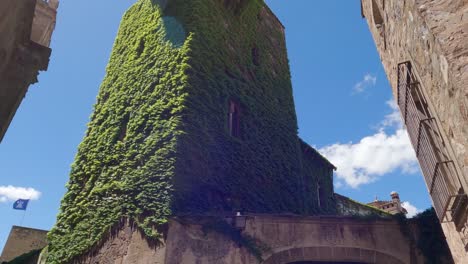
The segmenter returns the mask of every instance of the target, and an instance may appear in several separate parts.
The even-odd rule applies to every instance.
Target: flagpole
[[[25,217],[27,209],[26,211],[25,209],[20,223],[20,226],[23,226],[23,224]]]
[[[20,224],[20,226],[23,226],[23,224],[27,210],[27,205],[25,209],[24,210],[24,211]],[[30,195],[27,200],[30,201],[31,197],[31,195]]]

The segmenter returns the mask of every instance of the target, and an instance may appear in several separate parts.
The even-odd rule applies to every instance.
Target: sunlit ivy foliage
[[[80,146],[71,170],[68,191],[62,201],[61,211],[58,216],[57,223],[48,236],[49,243],[48,263],[64,263],[84,252],[100,240],[105,232],[123,216],[132,217],[148,236],[157,240],[160,236],[152,226],[163,224],[171,213],[170,202],[173,189],[172,182],[175,173],[177,145],[180,137],[183,133],[182,122],[189,87],[187,75],[191,36],[181,32],[180,27],[171,19],[164,20],[160,9],[150,1],[142,0],[136,3],[124,16],[98,97],[87,133]],[[174,34],[167,34],[168,27],[174,27],[179,31]]]
[[[139,0],[124,16],[86,135],[80,146],[71,170],[68,191],[63,199],[56,225],[49,234],[48,263],[67,263],[97,245],[122,218],[130,219],[144,232],[148,239],[157,241],[163,237],[157,228],[165,224],[171,215],[243,211],[261,213],[294,213],[298,214],[331,213],[332,201],[328,197],[324,208],[317,207],[316,188],[305,188],[305,182],[320,183],[332,197],[331,165],[314,151],[304,156],[304,143],[299,140],[283,28],[262,0],[225,1],[221,0]],[[230,135],[228,129],[228,105],[232,99],[240,104],[240,134],[237,138]]]

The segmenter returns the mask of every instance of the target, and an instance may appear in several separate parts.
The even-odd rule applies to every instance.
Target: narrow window
[[[375,0],[373,0],[372,3],[372,7],[373,17],[375,25],[379,28],[382,26],[383,26],[384,22],[383,17]]]
[[[374,23],[380,35],[383,39],[384,49],[386,50],[387,43],[386,42],[386,38],[384,20],[382,14],[375,0],[373,0],[372,3],[372,10]]]
[[[325,188],[322,187],[320,183],[317,183],[317,191],[318,205],[320,209],[324,209],[322,208],[326,207],[326,197]]]
[[[321,194],[322,190],[321,192],[321,187],[319,183],[317,183],[317,191],[318,207],[320,208],[322,207]]]
[[[240,108],[239,103],[233,100],[230,100],[229,103],[228,125],[230,135],[239,138],[240,136]]]
[[[119,131],[118,136],[118,141],[124,141],[127,134],[127,127],[129,122],[129,118],[130,118],[129,114],[127,113],[124,117],[122,121],[121,122]]]
[[[260,64],[260,57],[258,48],[255,46],[256,47],[252,48],[252,59],[253,63],[255,66],[259,66]]]

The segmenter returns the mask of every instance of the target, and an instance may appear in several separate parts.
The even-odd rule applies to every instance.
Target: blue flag
[[[13,209],[20,210],[26,210],[29,200],[30,199],[19,199],[14,203],[13,208]]]

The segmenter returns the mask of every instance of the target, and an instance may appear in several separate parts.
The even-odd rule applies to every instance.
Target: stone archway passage
[[[330,246],[332,247],[313,247],[295,248],[278,252],[272,255],[263,262],[263,264],[374,264],[378,263],[393,264],[408,264],[405,262],[400,260],[394,256],[381,252],[369,249]]]
[[[301,262],[287,263],[290,264],[364,264],[366,263],[354,262],[320,262],[308,261],[304,261],[306,262]]]
[[[309,261],[305,261],[303,262],[299,262],[287,263],[290,264],[364,264],[366,263],[358,262],[321,262]]]

